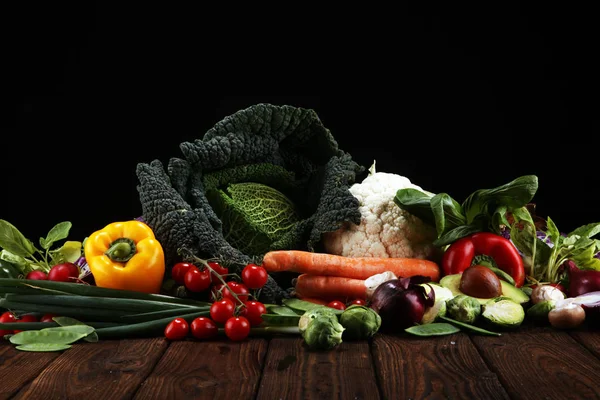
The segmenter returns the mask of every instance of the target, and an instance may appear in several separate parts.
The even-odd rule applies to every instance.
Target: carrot
[[[334,276],[327,276],[302,274],[297,277],[294,289],[297,295],[310,298],[331,299],[348,300],[361,299],[366,300],[366,290],[365,281],[361,279],[357,279]]]
[[[269,272],[281,272],[285,271],[325,276],[338,276],[356,279],[366,279],[371,276],[387,271],[391,271],[399,278],[419,275],[431,278],[431,282],[438,282],[440,277],[440,269],[438,264],[429,260],[413,258],[348,257],[324,253],[296,250],[276,250],[265,253],[261,265]]]

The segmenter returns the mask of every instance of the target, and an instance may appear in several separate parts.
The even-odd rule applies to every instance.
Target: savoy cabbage
[[[360,223],[359,201],[348,190],[364,167],[355,162],[349,154],[340,149],[332,134],[322,123],[314,110],[284,105],[258,104],[225,117],[199,139],[179,145],[184,158],[172,157],[165,166],[160,160],[137,164],[136,174],[139,182],[137,187],[142,208],[142,216],[164,248],[166,265],[171,266],[181,258],[179,251],[183,247],[203,259],[214,258],[221,260],[237,273],[249,262],[260,263],[266,250],[285,249],[317,250],[323,233],[334,231],[347,222]],[[248,254],[248,248],[228,234],[228,222],[220,218],[222,201],[232,195],[229,191],[238,184],[250,182],[265,185],[280,193],[294,205],[294,216],[290,216],[289,226],[255,254]],[[271,277],[261,292],[261,300],[273,302],[290,295]],[[220,197],[221,203],[215,197]]]

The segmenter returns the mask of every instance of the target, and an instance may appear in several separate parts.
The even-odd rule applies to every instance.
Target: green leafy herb
[[[8,261],[17,266],[24,275],[34,270],[41,270],[47,273],[52,266],[64,262],[74,262],[82,255],[82,243],[78,241],[66,241],[59,247],[52,249],[59,241],[67,238],[72,224],[67,221],[56,224],[48,233],[45,238],[40,238],[39,241],[41,249],[39,249],[28,239],[13,225],[7,221],[0,219],[0,247],[2,250],[0,253],[0,259]]]
[[[461,204],[446,193],[433,195],[414,189],[401,189],[397,191],[394,201],[398,206],[428,223],[436,227],[438,236],[433,244],[439,247],[447,245],[461,238],[480,231],[490,231],[500,234],[502,227],[509,225],[507,214],[514,212],[520,214],[522,209],[533,199],[538,187],[538,178],[534,175],[525,175],[503,185],[490,189],[480,189],[471,193]]]

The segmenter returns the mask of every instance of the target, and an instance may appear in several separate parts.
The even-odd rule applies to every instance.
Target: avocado
[[[502,288],[502,296],[505,296],[522,305],[529,302],[530,298],[525,292],[511,284],[503,280],[500,280]],[[464,294],[459,290],[460,281],[462,273],[443,276],[440,280],[438,284],[451,290],[454,295]],[[490,300],[489,298],[476,298],[482,304],[483,304]]]

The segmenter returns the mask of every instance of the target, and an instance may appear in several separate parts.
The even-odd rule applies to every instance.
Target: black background
[[[186,8],[179,5],[103,7],[77,4],[36,6],[3,15],[12,26],[4,55],[10,114],[3,130],[1,216],[35,241],[59,221],[72,221],[71,239],[80,239],[113,221],[139,216],[135,169],[137,163],[180,156],[179,143],[197,138],[221,119],[237,110],[262,102],[313,108],[344,150],[367,168],[376,159],[377,171],[398,173],[431,192],[447,192],[460,202],[475,189],[496,187],[526,173],[539,176],[539,189],[534,200],[541,215],[550,216],[564,232],[586,223],[600,221],[596,198],[598,134],[597,38],[590,10],[515,8],[503,10],[450,9],[410,10],[403,8],[371,9],[347,7],[328,11],[303,3],[289,8],[239,9]]]

